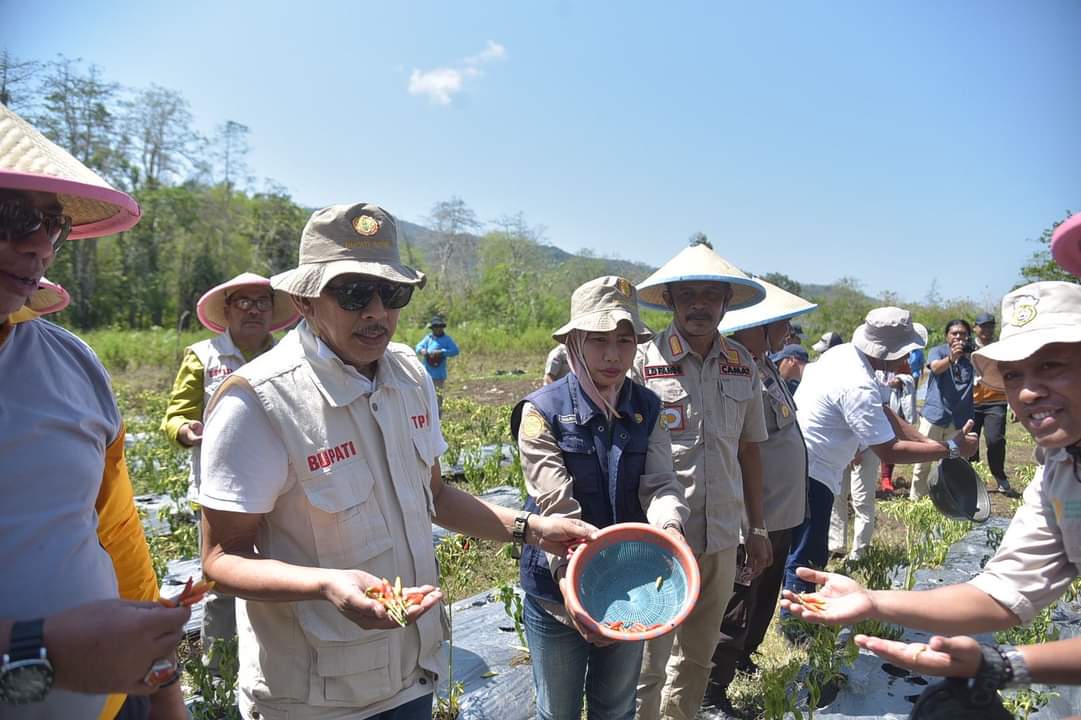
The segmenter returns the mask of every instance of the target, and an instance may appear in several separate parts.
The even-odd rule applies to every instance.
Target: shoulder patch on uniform
[[[681,366],[677,365],[646,365],[643,369],[643,375],[646,380],[674,377],[680,377],[684,375]]]
[[[660,412],[661,417],[660,421],[663,427],[670,431],[679,432],[684,430],[686,425],[685,414],[685,408],[683,404],[669,404],[665,403]]]
[[[682,355],[684,351],[682,343],[677,335],[670,335],[668,341],[670,350],[673,355]]]
[[[520,435],[527,439],[532,439],[538,437],[546,428],[546,424],[544,418],[535,410],[531,409],[525,416],[522,421],[520,428]]]

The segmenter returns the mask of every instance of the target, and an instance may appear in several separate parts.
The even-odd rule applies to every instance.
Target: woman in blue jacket
[[[526,509],[538,514],[579,518],[600,528],[619,522],[648,522],[680,537],[688,513],[681,486],[674,472],[669,435],[660,417],[660,401],[654,393],[626,378],[639,344],[653,335],[639,320],[636,291],[627,279],[607,275],[582,285],[572,295],[571,320],[552,335],[567,346],[571,373],[531,394],[515,408],[512,424],[519,446],[528,494]],[[520,561],[520,580],[526,595],[524,614],[537,697],[537,717],[543,720],[579,720],[584,692],[590,720],[632,720],[635,710],[635,693],[643,651],[643,642],[608,643],[585,628],[564,606],[567,560],[527,546]]]

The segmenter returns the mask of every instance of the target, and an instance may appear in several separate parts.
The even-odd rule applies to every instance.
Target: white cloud
[[[450,105],[455,95],[463,90],[466,78],[476,78],[483,75],[482,66],[490,62],[506,58],[506,50],[504,46],[494,41],[489,41],[486,47],[480,52],[463,60],[460,67],[442,67],[424,71],[414,68],[409,79],[408,93],[415,95],[426,95],[432,103],[442,105]]]

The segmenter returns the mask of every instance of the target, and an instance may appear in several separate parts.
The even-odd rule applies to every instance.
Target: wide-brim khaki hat
[[[218,333],[224,333],[228,326],[225,310],[227,298],[243,287],[270,288],[271,284],[269,279],[254,273],[245,272],[208,290],[197,303],[197,316],[204,327]],[[273,290],[274,302],[273,312],[267,330],[274,331],[290,326],[299,318],[299,313],[285,291]]]
[[[997,363],[1025,360],[1049,343],[1081,343],[1081,284],[1060,281],[1042,281],[1023,286],[1009,293],[1003,298],[1001,314],[1003,322],[999,340],[974,352],[972,358],[984,384],[1000,390],[1005,386]]]
[[[127,194],[115,189],[77,159],[51,141],[6,106],[0,103],[0,188],[56,194],[65,214],[73,218],[69,239],[100,237],[128,230],[138,222],[141,212],[135,200]]]
[[[1057,226],[1053,232],[1050,248],[1053,258],[1062,268],[1075,275],[1081,276],[1081,213],[1076,213]]]
[[[732,285],[733,295],[728,305],[728,311],[749,307],[761,301],[765,295],[765,290],[761,284],[744,273],[705,244],[697,244],[684,249],[649,277],[638,285],[639,299],[644,304],[661,308],[667,308],[663,295],[666,285],[670,283],[702,281],[724,282]]]
[[[789,319],[811,312],[819,306],[760,278],[753,278],[765,289],[765,296],[763,300],[749,307],[727,311],[718,327],[721,334],[728,334],[744,329],[766,325],[773,322]]]
[[[630,322],[639,344],[653,338],[653,333],[641,322],[639,315],[636,289],[629,280],[616,276],[603,276],[582,285],[572,293],[570,321],[554,332],[551,337],[563,344],[572,330],[591,332],[608,332],[616,329],[620,321]]]
[[[22,308],[11,314],[8,319],[11,324],[17,324],[44,315],[58,312],[68,307],[71,301],[70,295],[61,285],[52,282],[43,277],[39,280],[38,287],[30,296]]]
[[[424,287],[425,274],[400,262],[397,220],[380,206],[368,203],[358,203],[351,205],[336,205],[313,212],[301,235],[298,267],[274,276],[270,280],[273,288],[301,297],[318,297],[326,284],[336,277],[346,274],[357,274],[381,278],[393,282]]]
[[[913,322],[909,310],[890,306],[873,309],[868,313],[863,324],[856,328],[851,341],[859,350],[870,357],[882,360],[896,360],[907,356],[912,350],[924,347],[927,341],[926,327]]]

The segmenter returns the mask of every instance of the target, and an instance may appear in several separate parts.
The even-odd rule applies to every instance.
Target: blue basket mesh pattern
[[[587,613],[599,623],[622,621],[627,625],[637,622],[647,626],[667,623],[681,611],[687,599],[687,579],[682,567],[672,553],[658,545],[640,541],[625,541],[602,549],[582,568],[577,590],[579,599]],[[661,589],[657,589],[657,577],[663,578]]]

